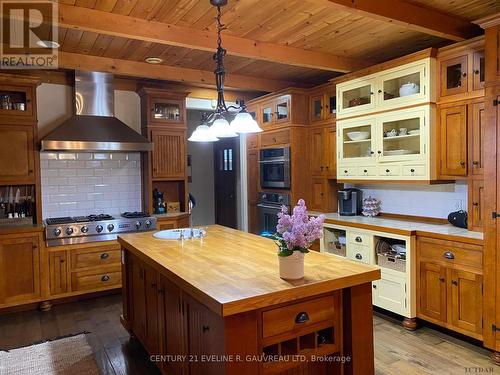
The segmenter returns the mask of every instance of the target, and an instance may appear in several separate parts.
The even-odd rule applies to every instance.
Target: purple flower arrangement
[[[307,208],[303,199],[300,199],[294,208],[292,215],[289,215],[287,207],[283,206],[278,216],[279,220],[276,228],[277,233],[272,236],[279,248],[278,255],[284,257],[292,255],[294,251],[299,251],[303,253],[309,253],[308,249],[314,241],[322,237],[322,232],[325,215],[320,215],[317,217],[308,217],[307,212]]]

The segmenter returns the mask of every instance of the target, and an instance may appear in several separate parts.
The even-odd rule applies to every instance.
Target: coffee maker
[[[339,215],[344,216],[353,216],[361,214],[362,208],[362,192],[360,189],[352,188],[348,188],[338,192]]]

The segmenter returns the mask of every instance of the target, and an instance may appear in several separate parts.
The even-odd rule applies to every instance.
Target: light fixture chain
[[[216,62],[215,76],[217,92],[217,106],[216,111],[220,114],[227,112],[227,107],[225,101],[224,95],[224,91],[225,69],[223,63],[223,59],[227,51],[222,47],[222,42],[221,31],[223,30],[224,26],[221,21],[221,10],[220,6],[217,6],[217,50],[213,57]]]

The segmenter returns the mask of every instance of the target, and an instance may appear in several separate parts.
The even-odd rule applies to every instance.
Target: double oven
[[[259,214],[259,233],[264,234],[275,233],[278,218],[277,215],[283,205],[290,207],[290,194],[285,191],[290,189],[291,183],[290,152],[290,147],[280,147],[276,148],[271,148],[261,149],[259,161],[260,169],[260,183],[261,191],[257,205]]]

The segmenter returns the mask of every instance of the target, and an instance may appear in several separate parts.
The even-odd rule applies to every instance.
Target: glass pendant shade
[[[245,112],[242,112],[237,114],[232,122],[231,121],[230,127],[234,132],[243,134],[254,133],[262,132],[263,131],[249,113]]]
[[[223,118],[217,118],[213,123],[210,128],[212,135],[218,138],[226,138],[235,137],[239,135],[233,131],[230,126],[228,122],[228,121]]]
[[[218,138],[214,136],[214,135],[210,129],[210,127],[206,125],[199,125],[192,134],[188,141],[195,142],[214,142],[219,140]]]

